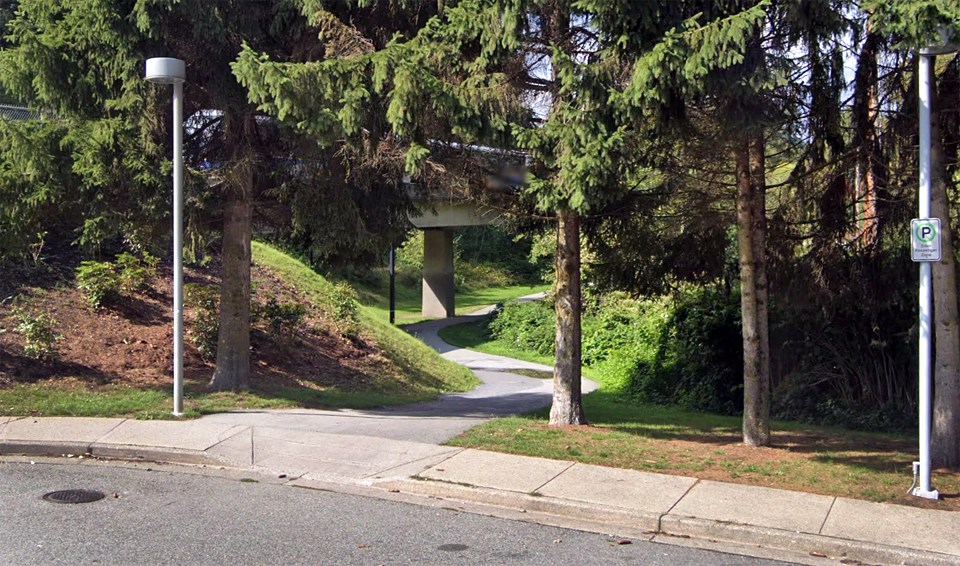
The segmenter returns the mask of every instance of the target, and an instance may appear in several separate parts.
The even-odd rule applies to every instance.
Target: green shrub
[[[300,304],[280,302],[275,296],[269,296],[265,303],[254,305],[253,315],[256,320],[264,320],[267,324],[271,335],[277,338],[288,338],[292,333],[292,329],[301,322],[306,313],[305,308]]]
[[[739,295],[709,288],[700,288],[678,294],[674,301],[672,313],[664,324],[656,343],[656,354],[650,362],[635,363],[630,380],[630,390],[642,400],[662,404],[676,404],[694,410],[725,414],[738,414],[742,409],[743,352],[740,325]]]
[[[145,252],[141,258],[128,253],[120,253],[113,263],[107,262],[83,261],[76,270],[77,287],[83,292],[90,307],[96,309],[117,299],[124,293],[131,293],[148,289],[156,278],[159,260]]]
[[[553,355],[555,350],[555,317],[553,306],[544,301],[534,301],[524,302],[512,301],[503,305],[494,316],[490,323],[491,334],[496,338],[507,341],[520,348],[533,351],[543,355]]]
[[[506,276],[509,282],[502,284],[534,283],[542,280],[541,273],[544,267],[549,267],[555,246],[555,236],[551,233],[546,257],[532,258],[531,249],[534,241],[532,237],[536,232],[530,227],[521,228],[491,225],[484,226],[470,226],[458,228],[455,237],[455,247],[459,261],[455,273],[461,269],[461,264],[481,266],[480,276],[497,278]],[[468,285],[474,279],[465,279]]]
[[[189,338],[204,360],[213,360],[216,356],[218,340],[219,322],[219,311],[218,307],[219,293],[218,286],[192,283],[184,284],[184,305],[189,308],[196,309],[196,313],[190,325],[189,332]]]
[[[85,295],[88,304],[92,309],[97,309],[118,297],[122,284],[120,277],[113,264],[106,262],[83,261],[76,270],[76,280],[77,286]]]
[[[159,259],[145,252],[140,258],[128,253],[121,253],[116,258],[114,264],[120,284],[120,290],[124,292],[133,292],[148,289],[157,277]]]
[[[636,300],[623,293],[614,292],[604,295],[584,313],[582,327],[582,347],[584,364],[592,366],[602,362],[614,352],[625,349],[647,361],[653,361],[658,338],[671,313],[669,301],[664,299]]]
[[[423,272],[423,260],[424,238],[423,231],[417,229],[403,244],[396,249],[395,258],[395,267],[397,283],[407,287],[415,287],[421,285]]]
[[[333,314],[340,328],[342,333],[348,336],[356,336],[359,330],[359,314],[360,304],[356,292],[350,285],[341,282],[334,285],[331,295],[331,299],[334,310]]]
[[[32,312],[16,307],[12,311],[17,320],[15,330],[25,339],[24,353],[27,357],[38,360],[51,361],[59,359],[59,353],[57,344],[63,337],[54,330],[57,322],[50,314],[43,312]]]
[[[454,270],[455,278],[455,286],[458,291],[508,286],[514,283],[514,276],[504,268],[491,263],[474,263],[457,259]]]

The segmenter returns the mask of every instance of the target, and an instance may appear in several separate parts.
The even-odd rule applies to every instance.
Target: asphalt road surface
[[[256,565],[333,564],[391,565],[396,564],[499,564],[562,565],[643,564],[652,565],[707,564],[772,566],[785,563],[640,541],[628,545],[601,535],[463,513],[453,509],[427,507],[339,493],[282,486],[262,477],[214,477],[174,471],[49,461],[35,463],[0,461],[0,565],[88,564]],[[57,504],[40,499],[48,491],[83,488],[105,491],[107,498],[86,504]]]

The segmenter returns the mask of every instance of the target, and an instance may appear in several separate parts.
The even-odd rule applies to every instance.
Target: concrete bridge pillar
[[[424,230],[423,282],[422,301],[422,316],[430,318],[442,318],[454,316],[455,307],[453,230],[449,228],[432,228]]]

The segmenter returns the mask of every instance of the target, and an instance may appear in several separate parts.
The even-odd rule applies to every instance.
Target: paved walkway
[[[486,315],[489,308],[470,315],[430,321],[409,326],[405,329],[438,351],[443,357],[472,369],[483,384],[470,392],[447,394],[434,401],[372,410],[310,410],[306,409],[238,411],[205,416],[202,421],[241,426],[254,426],[345,435],[364,436],[434,444],[440,444],[485,421],[495,417],[526,413],[550,405],[552,398],[552,381],[510,373],[514,369],[521,369],[552,372],[549,366],[454,347],[439,339],[438,331],[443,327],[472,321]],[[583,380],[584,393],[595,390],[598,386],[590,380]]]
[[[457,508],[511,518],[675,544],[691,545],[812,564],[860,563],[875,564],[960,565],[960,514],[619,469],[442,446],[430,441],[396,440],[390,429],[404,428],[409,421],[468,424],[490,416],[489,398],[464,395],[437,403],[387,412],[341,412],[329,418],[310,411],[234,413],[189,421],[144,421],[106,418],[0,417],[0,454],[63,455],[184,463],[270,474],[296,486],[360,491],[368,495]],[[518,395],[541,399],[543,382],[530,390],[531,383],[517,380]],[[457,407],[474,407],[476,416],[451,418]],[[428,342],[434,325],[425,325],[418,330]]]

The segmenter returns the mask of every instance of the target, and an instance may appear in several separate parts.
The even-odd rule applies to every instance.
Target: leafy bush
[[[119,279],[121,291],[126,292],[142,291],[150,287],[157,276],[157,271],[159,259],[145,252],[140,258],[128,253],[121,253],[116,258],[114,264]]]
[[[524,302],[512,301],[504,304],[503,308],[498,311],[490,324],[490,332],[495,338],[507,341],[520,348],[533,351],[543,355],[553,355],[555,350],[555,331],[553,306],[543,301],[534,301]]]
[[[122,284],[120,277],[113,264],[106,262],[83,261],[76,270],[76,280],[77,286],[85,295],[88,305],[94,309],[98,309],[106,303],[114,300],[118,297]]]
[[[266,321],[271,334],[277,338],[285,338],[290,336],[293,328],[301,322],[306,313],[305,308],[301,305],[293,303],[282,303],[274,296],[269,296],[266,302],[254,305],[253,314],[255,319]]]
[[[400,285],[411,287],[419,286],[422,282],[423,266],[422,262],[424,245],[424,236],[422,230],[416,230],[403,244],[396,249],[395,258],[395,267],[397,282]]]
[[[670,303],[663,299],[654,299],[643,301],[636,300],[623,293],[614,292],[604,295],[588,308],[583,317],[582,342],[583,358],[584,364],[592,366],[602,362],[615,351],[626,349],[649,361],[653,358],[658,338],[664,325],[670,316]]]
[[[835,392],[823,389],[820,376],[808,374],[796,374],[774,391],[772,413],[774,419],[798,421],[817,425],[832,426],[879,431],[908,431],[916,429],[916,416],[913,411],[907,411],[892,403],[872,405],[835,396]]]
[[[77,287],[84,293],[90,307],[96,309],[117,299],[124,293],[131,293],[147,289],[156,278],[159,260],[145,252],[141,258],[128,253],[120,253],[113,263],[107,262],[83,261],[76,270]]]
[[[203,358],[209,361],[214,359],[217,351],[219,324],[219,289],[214,285],[189,283],[184,285],[184,305],[189,308],[196,309],[196,313],[190,325],[189,332],[189,338]]]
[[[359,314],[360,304],[355,290],[348,284],[342,282],[334,285],[331,295],[331,299],[334,310],[333,314],[338,324],[340,325],[342,333],[348,336],[356,336],[359,329]]]
[[[726,414],[738,414],[742,409],[742,397],[743,355],[740,325],[739,295],[709,288],[701,288],[678,294],[674,301],[671,315],[664,324],[657,340],[656,353],[650,363],[636,364],[630,377],[630,390],[642,400],[664,404],[674,404],[695,410]]]
[[[508,277],[508,283],[533,283],[541,281],[541,273],[545,267],[549,268],[555,245],[553,233],[549,231],[547,257],[534,257],[531,251],[537,231],[527,227],[487,226],[470,226],[458,228],[455,237],[455,247],[459,259],[464,264],[480,266],[487,275]],[[458,263],[457,270],[462,269]]]
[[[492,287],[498,287],[509,286],[515,282],[514,276],[504,268],[491,263],[474,263],[457,259],[454,267],[455,287],[457,291],[462,291]]]
[[[63,337],[54,330],[57,322],[50,314],[43,312],[32,312],[15,307],[12,312],[18,321],[15,330],[25,339],[24,354],[28,357],[38,360],[53,361],[59,359],[59,353],[57,344]]]

